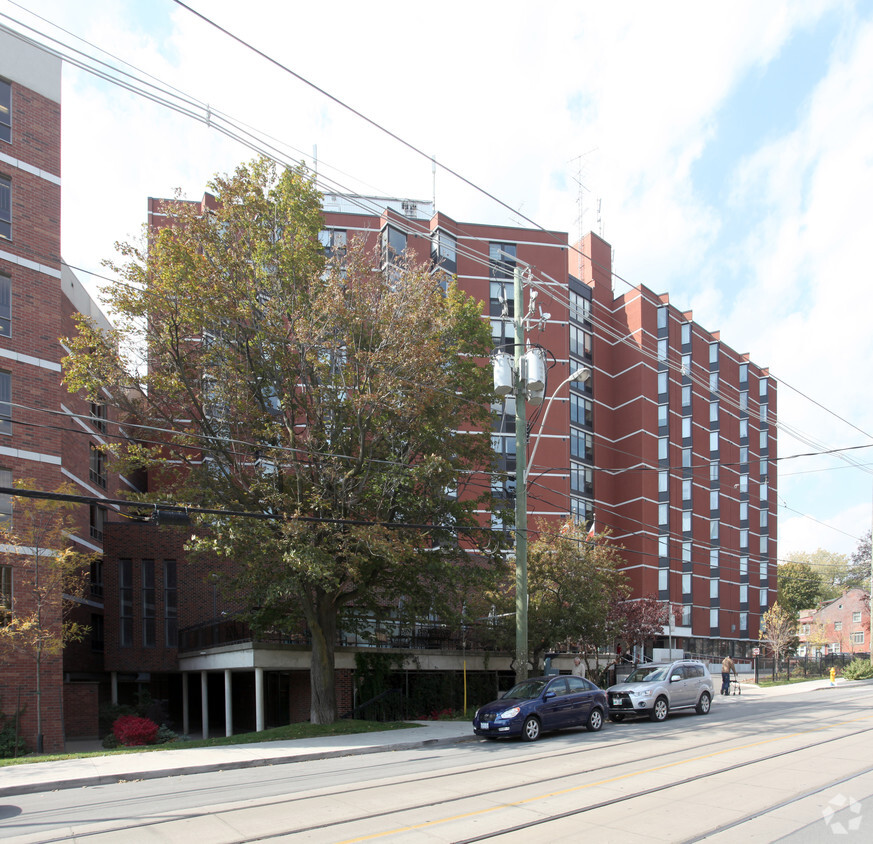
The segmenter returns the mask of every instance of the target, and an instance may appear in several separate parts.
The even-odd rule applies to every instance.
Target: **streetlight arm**
[[[540,433],[536,435],[534,445],[526,464],[522,481],[526,485],[530,469],[533,464],[534,459],[540,440],[541,435],[553,401],[559,391],[566,385],[572,381],[577,381],[584,382],[590,377],[591,371],[588,367],[581,367],[572,373],[557,387],[548,400],[540,425]]]

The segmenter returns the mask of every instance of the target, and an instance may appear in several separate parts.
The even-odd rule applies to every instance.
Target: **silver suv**
[[[714,690],[709,670],[704,663],[692,660],[680,660],[668,663],[639,665],[624,681],[607,689],[610,720],[619,722],[627,715],[647,715],[653,721],[664,721],[673,710],[694,709],[700,715],[709,713]]]

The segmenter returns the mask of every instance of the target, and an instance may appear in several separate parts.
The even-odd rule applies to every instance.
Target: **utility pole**
[[[515,525],[516,565],[516,681],[521,682],[528,677],[528,593],[527,562],[526,443],[527,438],[526,417],[527,369],[526,365],[525,316],[521,267],[514,267],[514,366],[516,375],[515,396],[516,476]]]

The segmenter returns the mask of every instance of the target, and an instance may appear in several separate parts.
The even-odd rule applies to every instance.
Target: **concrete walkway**
[[[0,767],[0,797],[54,790],[109,784],[125,781],[282,764],[342,756],[402,750],[480,740],[473,734],[470,721],[417,721],[415,728],[358,734],[189,749],[117,754]],[[717,683],[714,706],[737,705],[743,700],[785,695],[806,691],[831,688],[828,680],[813,681],[763,689],[744,681],[741,696],[720,697]]]

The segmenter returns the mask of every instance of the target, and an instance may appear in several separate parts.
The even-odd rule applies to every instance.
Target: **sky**
[[[250,149],[219,131],[230,120],[270,139],[284,157],[313,165],[341,191],[426,199],[455,220],[527,226],[518,214],[576,238],[593,229],[613,245],[616,295],[640,283],[671,301],[779,381],[779,559],[819,548],[851,554],[873,516],[873,360],[873,281],[868,256],[873,224],[873,3],[844,0],[624,3],[441,2],[412,11],[409,2],[296,2],[189,0],[192,8],[426,154],[417,154],[171,0],[0,0],[0,22],[94,63],[93,57],[179,92],[205,120],[198,121],[65,61],[62,94],[62,251],[69,265],[103,275],[102,261],[114,257],[114,244],[140,235],[148,196],[200,198],[210,178],[254,156]],[[501,200],[508,209],[433,165],[428,155]],[[100,279],[78,273],[93,291]]]

